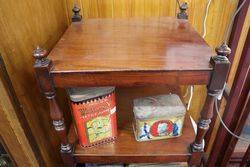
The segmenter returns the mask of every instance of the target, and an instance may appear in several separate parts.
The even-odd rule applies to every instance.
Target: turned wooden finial
[[[227,78],[228,73],[230,68],[230,62],[228,58],[226,57],[231,53],[231,49],[226,45],[228,44],[223,43],[223,44],[215,49],[217,53],[217,55],[210,58],[210,63],[213,67],[214,71],[213,73],[213,77],[211,78],[209,86],[209,90],[211,90],[214,92],[211,94],[215,95],[219,93],[220,95],[220,91],[224,89],[224,85]],[[224,70],[221,70],[221,68],[224,68]]]
[[[214,57],[215,60],[220,61],[228,61],[228,60],[227,56],[231,53],[231,49],[229,48],[227,44],[223,43],[223,44],[215,49],[215,50],[217,54],[218,55]]]
[[[82,20],[82,16],[80,14],[81,9],[78,7],[76,6],[78,5],[74,5],[73,9],[72,10],[74,14],[73,14],[72,18],[72,22],[78,22]]]
[[[41,48],[38,46],[37,47],[34,51],[33,53],[33,57],[36,59],[36,63],[40,63],[38,64],[44,65],[48,63],[48,58],[47,60],[48,53],[45,49]]]
[[[218,47],[215,49],[217,54],[223,56],[227,56],[231,53],[231,49],[229,48],[227,44],[223,43],[220,47]]]
[[[179,6],[180,12],[177,14],[177,18],[180,19],[188,19],[187,8],[188,10],[188,4],[189,3],[185,2],[183,4]]]

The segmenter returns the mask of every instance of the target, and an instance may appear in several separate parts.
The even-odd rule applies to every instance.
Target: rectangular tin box
[[[174,94],[167,95],[161,95],[155,96],[136,99],[134,101],[134,105],[133,110],[135,118],[134,125],[133,124],[136,141],[140,141],[157,140],[161,139],[177,137],[181,135],[186,111],[186,109],[178,95]]]
[[[71,106],[77,130],[80,145],[84,147],[88,147],[93,146],[112,141],[116,138],[117,134],[116,108],[116,105],[114,87],[92,87],[88,88],[73,88],[67,89],[71,100]]]

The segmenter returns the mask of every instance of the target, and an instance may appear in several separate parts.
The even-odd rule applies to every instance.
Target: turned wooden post
[[[33,54],[33,55],[35,59],[34,70],[35,68],[36,78],[38,83],[41,91],[49,101],[50,110],[50,114],[52,121],[54,127],[58,135],[59,135],[61,144],[60,149],[64,163],[69,166],[72,166],[73,162],[73,158],[71,156],[72,148],[71,144],[69,144],[67,137],[67,133],[66,128],[64,123],[64,119],[62,111],[60,109],[55,97],[56,95],[55,88],[53,84],[53,80],[51,76],[50,75],[50,71],[53,66],[52,61],[47,58],[48,54],[46,50],[37,47]]]
[[[177,1],[179,6],[180,11],[177,15],[177,18],[180,19],[188,19],[188,13],[187,12],[188,6],[187,2],[184,2],[184,3],[180,5],[179,2],[180,1]]]
[[[219,48],[216,48],[217,55],[213,57],[211,57],[210,62],[214,69],[212,75],[210,82],[207,87],[207,95],[205,103],[202,110],[200,119],[197,126],[197,134],[195,140],[191,145],[191,150],[190,150],[192,154],[191,158],[189,162],[190,166],[199,165],[200,165],[202,156],[202,154],[199,154],[204,152],[204,147],[203,140],[205,135],[209,128],[209,125],[213,116],[213,110],[215,99],[217,98],[223,93],[224,87],[229,70],[230,66],[230,62],[226,56],[230,54],[230,50],[226,44],[222,44]]]
[[[73,10],[72,8],[73,14],[71,20],[72,18],[72,22],[80,22],[82,19],[82,15],[80,15],[80,13],[81,9],[75,5],[74,4]]]

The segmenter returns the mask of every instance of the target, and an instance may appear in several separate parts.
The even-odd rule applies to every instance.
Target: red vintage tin
[[[79,143],[84,147],[88,147],[105,143],[112,141],[117,137],[117,125],[116,112],[115,87],[93,87],[89,88],[73,88],[67,89],[71,100],[71,105],[73,113],[79,139]]]

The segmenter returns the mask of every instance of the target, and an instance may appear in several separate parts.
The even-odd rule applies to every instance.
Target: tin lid
[[[85,88],[71,88],[67,89],[68,95],[69,93],[70,99],[74,102],[78,102],[94,98],[108,94],[114,91],[115,89],[115,87],[87,87]]]
[[[133,113],[134,111],[135,118],[140,119],[148,119],[164,117],[173,117],[183,115],[186,113],[186,109],[178,95],[174,94],[169,94],[167,95],[162,95],[147,97],[135,99],[134,102]]]

